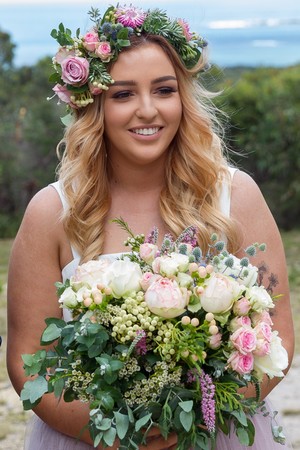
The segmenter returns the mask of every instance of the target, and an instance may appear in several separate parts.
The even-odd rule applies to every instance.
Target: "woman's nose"
[[[147,95],[148,96],[143,96],[140,100],[136,110],[136,116],[139,118],[147,119],[148,120],[154,118],[158,113],[158,111],[154,100],[151,96]]]

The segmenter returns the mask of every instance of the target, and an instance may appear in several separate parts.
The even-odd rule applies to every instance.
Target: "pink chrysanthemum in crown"
[[[142,10],[141,9],[131,6],[129,7],[121,7],[117,8],[115,15],[117,19],[117,22],[122,24],[122,26],[135,28],[140,26],[143,24],[146,17],[146,13]]]

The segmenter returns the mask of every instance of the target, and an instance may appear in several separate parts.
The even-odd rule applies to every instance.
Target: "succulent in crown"
[[[137,36],[146,35],[159,35],[165,38],[174,48],[185,66],[189,69],[195,67],[201,56],[202,50],[207,44],[205,40],[197,34],[190,31],[188,23],[182,19],[170,19],[164,11],[157,9],[144,11],[131,5],[127,6],[110,6],[102,16],[97,8],[92,8],[88,13],[94,25],[85,35],[81,36],[79,28],[73,38],[72,32],[61,23],[57,29],[52,30],[51,35],[60,45],[59,49],[53,59],[53,66],[55,70],[49,81],[56,83],[53,90],[60,100],[66,103],[72,109],[84,107],[93,102],[95,97],[108,88],[114,82],[107,69],[110,62],[115,61],[122,49],[131,46],[130,37],[133,35]]]

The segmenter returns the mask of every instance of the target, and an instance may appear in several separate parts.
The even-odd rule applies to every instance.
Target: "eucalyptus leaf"
[[[190,413],[188,412],[192,411],[193,406],[193,402],[192,400],[188,400],[190,401],[179,402],[179,405],[185,412]]]
[[[142,427],[146,425],[149,420],[151,419],[152,413],[149,413],[138,420],[136,421],[135,426],[135,431],[139,431]]]
[[[122,440],[125,437],[129,427],[129,419],[128,415],[122,414],[119,412],[114,412],[114,414],[116,425],[116,429],[118,437]]]
[[[59,328],[56,324],[52,323],[44,330],[44,331],[41,338],[41,344],[44,345],[49,344],[53,342],[59,338],[61,334],[61,328]]]
[[[21,400],[28,400],[31,402],[29,403],[34,403],[38,400],[47,392],[48,392],[48,384],[44,377],[40,376],[39,376],[33,380],[30,380],[25,383],[20,396]]]
[[[111,447],[113,446],[116,436],[116,429],[112,427],[111,428],[104,432],[103,435],[103,439],[106,444]]]
[[[192,411],[189,412],[181,411],[179,417],[180,417],[180,421],[182,425],[186,432],[189,432],[192,426],[194,418]]]
[[[242,426],[247,426],[247,418],[245,414],[242,410],[237,410],[239,411],[231,411],[231,416],[232,414],[235,418],[236,417],[240,424],[244,425]]]
[[[236,432],[238,438],[240,443],[244,446],[248,446],[250,445],[250,441],[248,433],[246,429],[247,428],[241,427],[237,427]]]
[[[103,418],[103,419],[100,424],[101,425],[97,425],[97,428],[102,431],[105,431],[111,428],[111,419],[107,418]]]

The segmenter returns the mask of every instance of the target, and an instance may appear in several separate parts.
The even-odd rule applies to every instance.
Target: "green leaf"
[[[44,363],[46,359],[47,353],[45,350],[40,350],[35,353],[36,354],[30,355],[32,354],[26,354],[22,355],[22,358],[24,363],[25,375],[28,376],[35,375],[39,373],[42,368]],[[43,369],[46,371],[46,368]]]
[[[52,38],[57,39],[57,30],[56,29],[52,29],[51,34],[50,32],[51,37],[54,37]]]
[[[105,431],[111,428],[111,419],[107,418],[103,418],[103,420],[102,420],[100,425],[97,425],[97,428],[102,431]]]
[[[126,47],[130,46],[130,41],[125,39],[118,39],[117,41],[117,45],[121,47]]]
[[[22,389],[20,397],[22,401],[24,401],[29,400],[32,404],[34,403],[38,400],[47,392],[48,392],[48,384],[44,377],[39,376],[33,380],[28,381],[24,384],[24,388]]]
[[[137,431],[138,432],[142,427],[146,425],[149,420],[151,419],[152,413],[150,413],[144,416],[135,423],[135,431]]]
[[[106,410],[112,410],[114,405],[114,400],[111,395],[107,392],[103,391],[100,391],[99,396],[97,396]]]
[[[190,401],[179,402],[179,405],[185,412],[190,413],[188,412],[192,411],[193,406],[193,402],[192,400],[188,400]]]
[[[61,331],[62,329],[58,327],[55,323],[51,323],[44,331],[41,338],[41,345],[45,345],[53,342],[58,339],[61,335]]]
[[[250,444],[250,442],[247,430],[243,427],[237,427],[236,432],[238,438],[240,443],[244,446],[249,446]]]
[[[100,443],[103,436],[103,432],[102,432],[98,434],[97,434],[94,439],[94,448],[96,448]]]
[[[62,395],[65,383],[64,378],[60,377],[62,378],[57,379],[53,384],[54,390],[54,394],[57,398],[61,396]]]
[[[242,410],[237,410],[239,411],[232,411],[231,414],[232,415],[237,418],[237,419],[241,425],[246,426],[247,426],[247,418],[245,414]]]
[[[110,447],[112,447],[114,443],[116,436],[116,429],[112,427],[111,428],[104,432],[103,435],[103,439],[106,444]]]
[[[192,426],[193,422],[194,416],[192,411],[189,412],[181,411],[180,416],[179,414],[181,424],[186,431],[189,432]]]
[[[114,412],[114,415],[116,423],[116,428],[117,434],[120,440],[121,440],[125,437],[129,427],[129,419],[128,415],[125,415],[118,412]]]

